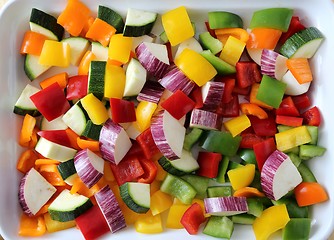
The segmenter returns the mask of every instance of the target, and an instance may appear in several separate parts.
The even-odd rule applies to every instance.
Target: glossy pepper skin
[[[198,231],[200,226],[204,221],[205,223],[205,217],[203,213],[203,211],[199,203],[193,203],[186,211],[183,215],[180,221],[181,223],[185,228],[189,234],[193,235],[197,234]]]

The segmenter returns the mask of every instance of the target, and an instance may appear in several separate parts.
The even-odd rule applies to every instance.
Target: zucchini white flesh
[[[102,178],[104,169],[104,160],[89,149],[84,149],[76,153],[74,160],[74,165],[78,175],[84,184],[89,188],[93,187],[98,181]]]
[[[200,43],[193,37],[184,41],[179,44],[175,54],[174,59],[186,48],[192,49],[193,50],[199,53],[203,51],[203,49]]]
[[[229,216],[244,213],[246,213],[248,210],[247,200],[246,197],[237,197],[230,196],[226,197],[221,197],[205,198],[204,200],[205,212],[211,215],[218,216]]]
[[[71,50],[70,57],[71,55],[70,63],[75,66],[78,66],[81,60],[88,48],[90,44],[88,40],[84,38],[80,37],[70,37],[62,40],[62,42],[65,42],[69,44],[70,46],[70,52]]]
[[[124,23],[123,19],[121,15],[115,11],[105,6],[99,5],[98,9],[98,13],[97,17],[102,20],[106,22],[112,26],[116,29],[116,33],[122,33],[124,28]]]
[[[177,176],[181,176],[186,174],[191,173],[199,169],[199,165],[197,161],[193,156],[191,152],[184,150],[182,150],[182,154],[180,158],[181,159],[172,160],[172,161],[163,156],[158,161],[161,166],[165,171],[169,173]]]
[[[88,80],[88,93],[92,93],[98,98],[101,100],[104,96],[105,79],[106,65],[106,61],[97,61],[93,60],[90,64]]]
[[[79,105],[81,105],[80,102],[78,102],[74,105],[63,115],[62,120],[63,122],[77,134],[80,136],[81,136],[85,129],[87,124],[87,118],[85,112],[85,110]]]
[[[321,44],[324,38],[322,34],[317,28],[313,27],[309,27],[296,33],[289,38],[285,42],[280,49],[280,53],[285,56],[289,58],[311,58],[315,53]]]
[[[127,182],[120,186],[120,194],[124,202],[129,208],[135,212],[140,213],[145,213],[149,210],[150,206],[150,184],[134,182]]]
[[[102,128],[100,135],[100,151],[103,158],[117,165],[123,158],[132,146],[132,143],[124,129],[120,125],[116,124],[109,118]]]
[[[96,58],[95,60],[98,61],[107,61],[108,57],[108,53],[109,49],[108,47],[104,47],[103,45],[98,42],[92,42],[91,45],[91,50],[93,54],[94,54]]]
[[[162,111],[157,115],[152,118],[151,129],[153,138],[155,143],[163,155],[167,158],[171,160],[179,159],[182,155],[182,151],[185,134],[186,129],[179,122],[179,121],[172,116],[166,111]]]
[[[151,43],[155,41],[155,37],[150,35],[142,35],[144,36],[135,37],[131,38],[133,39],[132,44],[132,51],[136,52],[135,51],[136,47],[140,44],[144,42],[148,42]]]
[[[41,114],[40,113],[30,98],[30,96],[31,96],[40,91],[41,90],[29,84],[27,84],[25,88],[24,88],[14,106],[14,108],[13,112],[16,114],[24,116],[24,115],[28,114],[32,116],[38,116]]]
[[[77,151],[77,150],[52,142],[42,137],[40,137],[35,147],[35,150],[43,156],[47,158],[48,158],[60,161],[60,162],[64,162],[68,160],[73,159]]]
[[[41,120],[41,124],[40,126],[41,130],[64,130],[68,128],[68,127],[62,119],[63,115],[61,115],[61,116],[51,121],[48,121],[44,116]]]
[[[51,15],[40,10],[35,8],[33,8],[31,12],[30,19],[30,27],[31,31],[37,32],[44,35],[53,40],[60,41],[62,38],[64,33],[64,29],[61,25],[57,23],[57,19]]]
[[[285,94],[294,96],[302,94],[307,92],[308,91],[311,84],[311,82],[300,84],[290,71],[287,71],[285,75],[282,77],[281,81],[287,84],[285,91]]]
[[[32,216],[36,214],[40,209],[52,196],[56,192],[56,188],[49,183],[40,173],[33,168],[31,168],[21,180],[19,190],[19,202],[25,214]]]
[[[31,55],[32,54],[28,54],[25,56],[24,69],[25,73],[28,78],[32,81],[41,75],[45,72],[50,68],[50,66],[44,65],[39,64],[39,56]]]
[[[82,214],[92,207],[93,205],[90,199],[82,195],[76,194],[78,193],[73,194],[72,195],[68,189],[64,189],[51,204],[48,209],[48,211],[52,219],[57,221],[64,222],[70,221],[74,219]]]
[[[74,159],[73,159],[60,163],[57,167],[57,168],[62,178],[67,184],[72,185],[73,185],[73,180],[78,176],[74,165]]]
[[[151,32],[158,15],[157,13],[137,9],[129,8],[127,12],[124,30],[123,33],[124,36],[135,37],[146,35],[150,33]]]
[[[297,168],[293,163],[288,155],[278,150],[276,150],[268,157],[264,164],[262,168],[261,175],[261,184],[263,192],[265,193],[267,197],[273,200],[277,200],[281,198],[296,187],[300,183],[302,182],[302,178]]]
[[[147,77],[147,72],[145,68],[143,67],[139,61],[133,58],[132,58],[129,63],[126,70],[126,79],[124,93],[124,97],[126,97],[135,96],[139,94],[143,87],[146,81]]]

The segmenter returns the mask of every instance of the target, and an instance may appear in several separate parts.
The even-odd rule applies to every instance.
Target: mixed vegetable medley
[[[246,224],[251,226],[256,239],[267,239],[273,233],[281,229],[282,239],[309,239],[312,227],[309,207],[329,200],[326,190],[308,167],[308,161],[323,155],[327,149],[317,144],[322,122],[319,108],[313,105],[309,93],[310,84],[314,81],[310,61],[325,38],[316,27],[304,25],[291,8],[270,8],[253,11],[248,27],[244,24],[243,17],[235,13],[219,10],[207,13],[207,22],[194,22],[186,7],[182,6],[161,13],[161,21],[156,12],[129,8],[124,17],[109,6],[98,5],[97,10],[89,9],[82,1],[70,0],[57,17],[37,8],[31,9],[29,29],[25,32],[20,49],[28,82],[14,106],[14,113],[23,119],[17,144],[24,148],[17,162],[17,170],[23,173],[18,192],[22,213],[18,234],[22,236],[37,236],[75,227],[79,229],[85,239],[95,239],[110,232],[115,233],[132,224],[136,232],[148,234],[159,233],[167,229],[184,229],[190,234],[201,233],[219,238],[232,238],[235,225]],[[163,26],[160,34],[153,34],[152,30],[159,20]],[[58,73],[46,75],[50,69],[56,69]],[[166,216],[166,221],[162,221],[162,215]]]

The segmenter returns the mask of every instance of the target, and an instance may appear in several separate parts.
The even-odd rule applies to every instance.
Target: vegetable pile
[[[23,118],[18,144],[24,148],[17,162],[17,170],[24,174],[19,187],[19,201],[23,212],[20,223],[19,236],[37,236],[74,227],[78,228],[85,239],[95,239],[110,232],[115,233],[132,224],[137,232],[149,234],[163,232],[165,228],[184,229],[190,234],[204,234],[220,238],[232,238],[235,224],[251,224],[256,239],[266,239],[274,232],[282,229],[282,239],[308,239],[311,231],[311,219],[309,206],[327,201],[329,197],[306,163],[324,154],[327,149],[317,144],[321,121],[320,109],[312,104],[309,94],[310,85],[315,81],[310,64],[324,37],[317,28],[304,25],[290,8],[273,8],[257,10],[253,13],[249,26],[244,26],[242,17],[232,12],[218,11],[207,13],[207,22],[193,22],[184,6],[161,13],[162,33],[157,36],[151,32],[158,20],[158,13],[130,8],[124,18],[108,6],[98,6],[97,15],[82,2],[71,0],[57,17],[34,7],[31,12],[30,29],[25,32],[20,52],[25,59],[24,70],[31,82],[26,85],[14,106],[14,113]],[[44,78],[49,69],[56,69],[59,73]],[[196,26],[206,26],[207,31],[196,33]],[[166,223],[162,219],[162,213],[167,216]]]

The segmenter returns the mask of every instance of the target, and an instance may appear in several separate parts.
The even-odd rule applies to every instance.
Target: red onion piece
[[[210,82],[212,81],[208,82],[204,85],[201,88],[203,102],[203,106],[202,109],[205,110],[215,112],[219,105],[220,105],[224,90],[225,83],[221,82]]]
[[[100,134],[99,143],[100,141],[100,150],[102,158],[111,162],[117,165],[123,158],[131,147],[132,145],[131,141],[128,136],[124,129],[119,125],[115,123],[109,118],[102,128]]]
[[[89,149],[83,149],[76,154],[74,158],[74,164],[78,175],[84,184],[89,188],[93,186],[102,178],[103,174],[104,164],[104,160]]]
[[[159,83],[160,82],[152,81],[146,81],[146,82],[140,93],[138,94],[137,99],[139,101],[146,101],[154,103],[158,103],[163,93],[164,89]]]
[[[191,113],[190,122],[190,127],[194,127],[209,130],[220,130],[222,124],[222,120],[221,116],[213,112],[211,112],[199,109],[193,109]]]
[[[107,186],[106,186],[101,189],[94,195],[98,205],[100,208],[107,222],[112,233],[114,233],[126,227],[126,225],[124,217],[119,205],[114,194],[111,189]]]
[[[247,202],[246,197],[237,197],[230,196],[226,197],[221,197],[205,198],[204,200],[204,204],[206,213],[208,213],[212,215],[221,216],[227,216],[244,213],[248,211],[248,206]]]
[[[263,49],[261,57],[261,73],[265,75],[267,75],[273,78],[275,78],[275,69],[276,61],[278,54],[278,53],[272,50],[264,49]]]

